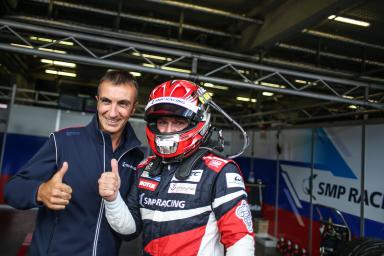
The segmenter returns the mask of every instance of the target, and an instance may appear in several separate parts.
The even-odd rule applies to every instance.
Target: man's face
[[[189,121],[188,120],[184,118],[174,117],[161,117],[157,119],[157,127],[161,134],[162,133],[169,133],[181,131],[187,127],[188,127],[189,123]]]
[[[108,133],[112,135],[121,135],[122,132],[130,116],[134,113],[136,105],[136,89],[133,85],[127,84],[118,85],[114,85],[109,81],[104,81],[99,87],[97,99],[97,109],[100,127],[103,131]]]

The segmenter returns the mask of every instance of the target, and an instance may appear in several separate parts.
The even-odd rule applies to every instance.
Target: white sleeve
[[[109,224],[112,228],[112,229],[121,234],[126,235],[133,234],[136,230],[136,225],[133,217],[127,206],[121,197],[119,192],[117,198],[113,201],[109,202],[109,201],[104,200],[105,206],[105,214]]]
[[[255,246],[253,237],[249,235],[245,235],[244,237],[239,240],[234,244],[226,249],[226,256],[254,256],[255,254]]]

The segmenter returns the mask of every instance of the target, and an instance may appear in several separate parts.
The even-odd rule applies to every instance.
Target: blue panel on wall
[[[34,155],[48,139],[47,137],[43,137],[23,135],[8,133],[7,135],[2,170],[2,175],[13,175]]]

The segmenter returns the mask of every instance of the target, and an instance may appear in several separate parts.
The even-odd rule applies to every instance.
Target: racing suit
[[[113,202],[106,202],[106,217],[113,229],[122,234],[127,234],[136,231],[135,222],[137,215],[141,215],[143,227],[143,241],[144,255],[166,256],[171,255],[225,255],[233,255],[240,256],[254,255],[254,243],[252,221],[243,180],[238,167],[233,161],[225,160],[211,154],[200,159],[188,178],[182,181],[175,178],[175,171],[181,163],[163,165],[159,176],[151,177],[147,171],[154,157],[150,157],[138,165],[136,184],[136,197],[129,197],[126,205],[120,195]]]

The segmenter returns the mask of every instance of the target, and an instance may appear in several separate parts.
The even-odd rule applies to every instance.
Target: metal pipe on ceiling
[[[328,77],[324,75],[320,75],[297,71],[267,66],[248,62],[225,58],[210,55],[198,54],[192,52],[155,46],[151,45],[147,45],[110,38],[103,38],[103,37],[69,31],[59,30],[35,25],[0,19],[0,24],[7,25],[16,28],[38,32],[48,34],[46,33],[67,37],[73,37],[80,39],[96,42],[108,45],[110,44],[125,47],[133,47],[142,50],[147,50],[152,52],[163,53],[175,56],[183,56],[191,58],[195,57],[201,60],[210,61],[223,64],[231,64],[237,67],[256,69],[269,72],[277,72],[282,74],[317,80],[323,80],[349,86],[356,86],[369,87],[375,89],[384,89],[384,85],[370,83],[333,77]],[[266,87],[261,86],[260,89],[263,88],[267,91],[274,92],[270,86],[268,91]],[[259,86],[255,84],[251,86]]]
[[[115,16],[113,17],[120,15],[121,18],[136,20],[140,21],[168,26],[178,29],[180,25],[178,22],[169,21],[160,19],[152,18],[146,16],[134,15],[135,14],[120,13],[115,11],[111,11],[104,9],[95,8],[90,6],[81,5],[58,1],[53,1],[54,5],[73,9],[87,11],[106,15]],[[229,33],[197,26],[187,24],[183,24],[183,28],[185,29],[202,32],[204,33],[227,37],[231,37],[240,38],[240,35],[233,35]],[[31,1],[48,4],[52,1],[48,0],[33,0]]]
[[[322,56],[339,59],[344,60],[361,63],[363,61],[361,58],[352,57],[336,54],[335,53],[323,52],[322,51],[318,53]],[[317,54],[317,51],[312,49],[293,45],[291,45],[283,43],[278,43],[277,46],[281,48],[286,49],[303,52],[313,54]],[[382,67],[384,67],[384,63],[382,62],[375,61],[371,60],[363,60],[366,64],[374,65]]]
[[[18,16],[9,16],[7,17],[29,22],[37,22],[46,25],[54,26],[63,29],[68,29],[74,31],[80,31],[86,33],[93,33],[99,35],[128,40],[133,40],[139,42],[152,43],[158,45],[162,44],[168,47],[172,46],[180,48],[191,49],[206,52],[210,54],[216,54],[222,56],[227,56],[233,58],[246,60],[259,63],[261,59],[257,56],[251,56],[233,52],[224,51],[199,45],[184,42],[180,42],[169,40],[163,40],[163,39],[141,34],[136,34],[126,31],[121,30],[118,32],[109,31],[104,28],[98,28],[82,26],[75,24],[70,24],[51,20],[47,20],[26,16]],[[273,64],[290,68],[294,68],[318,73],[327,74],[334,76],[357,78],[358,74],[326,69],[314,66],[304,63],[293,62],[275,58],[268,57],[270,58],[263,57],[263,63]],[[375,77],[361,76],[360,78],[366,81],[366,83],[384,83],[384,79],[382,79]]]
[[[373,48],[377,49],[384,50],[384,46],[374,44],[370,43],[364,42],[346,37],[332,34],[324,32],[307,29],[304,29],[303,32],[304,33],[315,36],[329,39],[357,45],[366,47]]]
[[[250,114],[241,115],[237,118],[239,118],[239,120],[246,118],[251,118],[259,116],[272,115],[280,113],[291,112],[307,109],[319,107],[323,107],[329,105],[334,104],[334,102],[319,102],[321,103],[317,103],[303,106],[298,107],[288,108],[281,109],[268,111],[262,112],[258,112]]]
[[[379,82],[379,84],[384,83],[384,79],[376,77],[364,76],[359,76],[359,74],[341,71],[339,70],[332,70],[324,68],[320,68],[315,66],[310,65],[307,63],[293,62],[286,60],[274,58],[265,58],[264,57],[263,62],[270,64],[273,64],[301,70],[305,70],[311,72],[326,74],[333,76],[344,77],[347,79],[351,78],[352,79],[362,79],[358,81],[362,81],[368,84],[372,84],[374,86],[371,88],[383,89],[383,86],[376,87],[376,86]]]
[[[306,97],[357,105],[381,109],[384,109],[384,104],[374,103],[328,95],[316,93],[269,87],[232,80],[214,77],[210,77],[165,70],[158,68],[151,68],[124,62],[115,61],[81,56],[68,54],[61,54],[14,46],[6,44],[0,43],[0,50],[4,50],[29,55],[34,55],[47,58],[53,58],[61,60],[71,61],[99,66],[114,68],[135,70],[154,74],[158,74],[186,79],[190,79],[194,81],[202,81],[215,83],[219,83],[237,88],[245,88],[253,90],[260,90]]]
[[[262,20],[255,19],[248,17],[244,14],[244,15],[235,14],[230,12],[220,10],[206,7],[192,4],[166,0],[146,0],[144,1],[160,4],[177,7],[179,8],[188,9],[196,11],[203,12],[210,14],[222,16],[238,20],[243,21],[259,24],[263,24]]]
[[[383,112],[383,110],[377,109],[369,109],[371,110],[367,110],[352,112],[342,113],[331,115],[316,116],[312,117],[302,118],[295,118],[285,119],[283,123],[282,120],[274,119],[275,120],[261,121],[246,123],[239,122],[244,128],[247,127],[258,126],[264,124],[275,124],[275,127],[277,126],[276,124],[280,124],[281,127],[287,127],[296,123],[298,123],[308,121],[327,119],[336,119],[342,117],[355,116],[367,114],[373,114]],[[315,126],[317,127],[323,127],[327,125],[329,125],[329,121],[327,124],[319,124]],[[363,121],[361,120],[355,120],[354,124],[355,123],[360,123]],[[224,126],[226,125],[224,124],[218,124]],[[308,126],[304,126],[302,127],[306,127]]]

